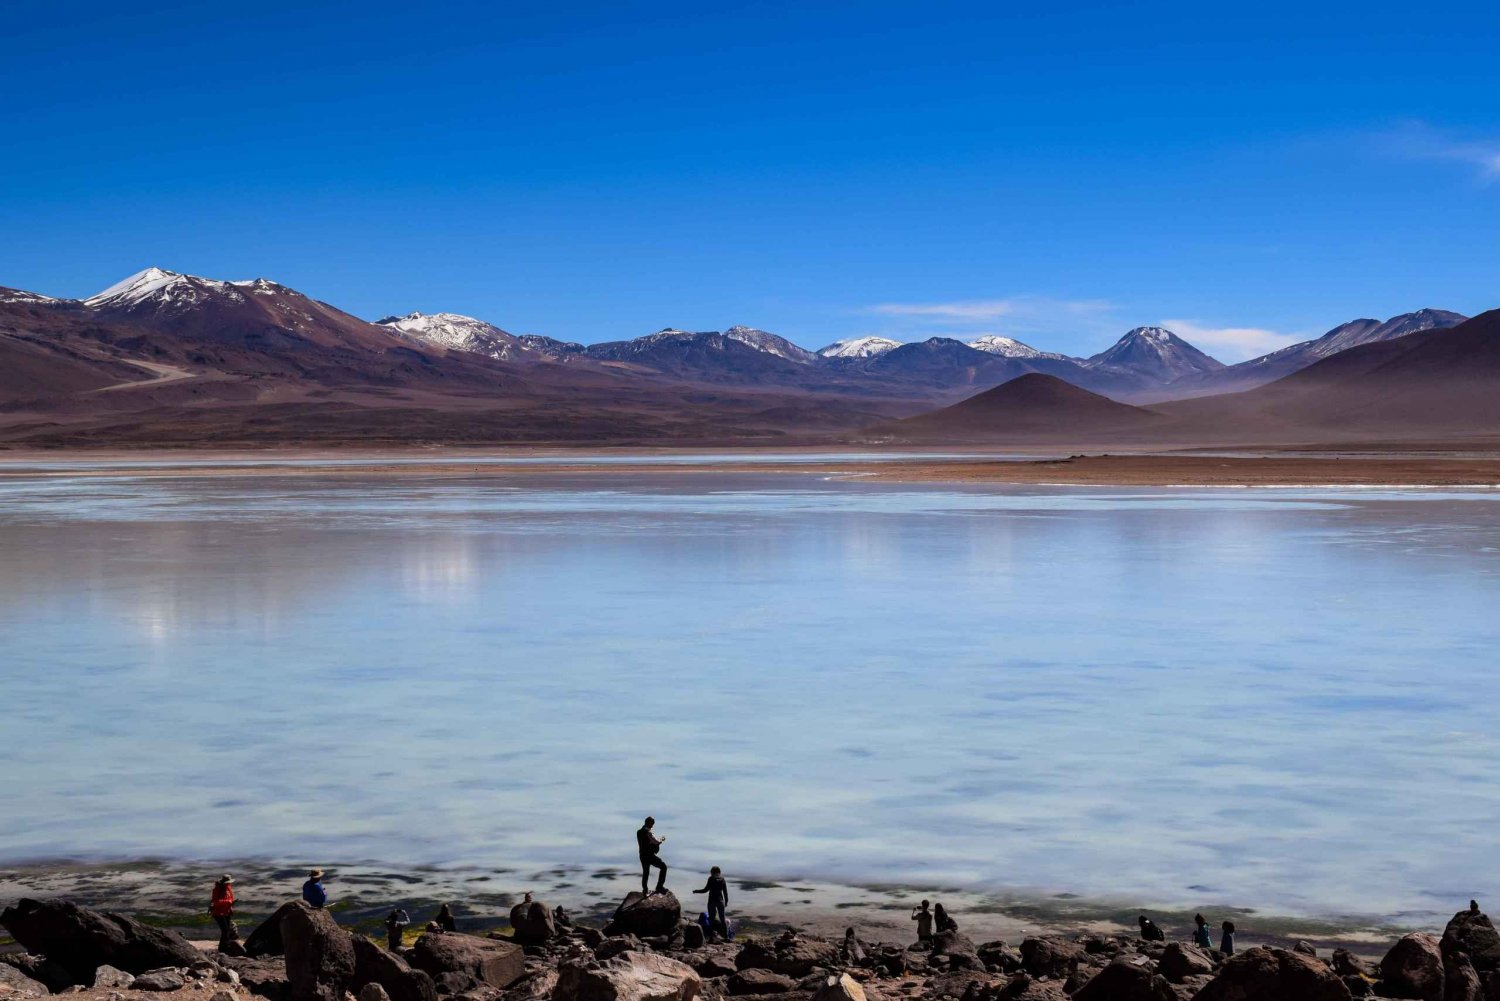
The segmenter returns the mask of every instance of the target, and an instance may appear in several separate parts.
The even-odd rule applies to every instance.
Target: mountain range
[[[587,345],[510,332],[491,322],[450,312],[414,312],[369,322],[268,279],[224,282],[151,267],[81,301],[0,287],[0,440],[18,443],[265,441],[387,441],[758,440],[879,430],[880,434],[929,436],[971,421],[973,435],[1040,433],[1048,427],[1099,428],[1153,434],[1237,419],[1259,426],[1390,427],[1377,400],[1351,405],[1342,424],[1309,402],[1322,397],[1358,395],[1342,383],[1318,382],[1370,358],[1356,378],[1398,394],[1414,425],[1434,426],[1419,412],[1433,382],[1464,376],[1447,368],[1416,387],[1392,381],[1394,370],[1433,364],[1426,354],[1371,354],[1474,326],[1459,314],[1427,308],[1384,320],[1355,319],[1318,338],[1227,367],[1162,326],[1137,327],[1091,358],[1068,357],[995,334],[969,342],[939,336],[908,344],[877,336],[842,340],[813,352],[773,333],[747,326],[694,332],[670,328],[632,339]],[[1453,419],[1464,406],[1479,406],[1480,392],[1437,410]],[[1277,391],[1245,404],[1246,390],[1273,386]],[[902,419],[930,412],[945,415],[906,424]]]

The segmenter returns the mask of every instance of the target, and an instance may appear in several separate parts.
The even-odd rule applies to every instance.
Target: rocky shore
[[[295,901],[285,903],[243,938],[214,946],[124,915],[59,900],[22,899],[0,913],[0,921],[18,949],[0,955],[0,1000],[77,993],[82,1001],[128,1001],[137,992],[180,994],[182,1001],[631,1001],[685,1001],[774,996],[780,1001],[1334,1001],[1364,997],[1434,1001],[1500,1001],[1500,935],[1475,903],[1454,915],[1441,934],[1407,933],[1367,960],[1341,948],[1329,954],[1307,943],[1252,946],[1229,956],[1182,941],[1155,941],[1102,933],[1033,935],[1016,942],[975,941],[961,930],[946,930],[919,944],[866,941],[853,929],[840,939],[787,928],[778,934],[741,934],[735,942],[717,942],[684,916],[679,899],[669,891],[645,897],[633,892],[602,922],[575,919],[539,901],[524,900],[512,907],[509,927],[481,935],[428,925],[396,950],[338,922],[333,912]]]

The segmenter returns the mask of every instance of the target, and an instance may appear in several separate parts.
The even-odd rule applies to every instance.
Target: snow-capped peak
[[[839,340],[819,350],[815,353],[824,358],[847,359],[856,359],[876,357],[901,346],[901,342],[878,336],[867,336]]]
[[[415,311],[403,317],[390,316],[375,322],[411,339],[443,348],[481,354],[503,360],[511,359],[519,352],[528,350],[527,346],[506,331],[480,319],[450,312],[427,314]]]
[[[1223,368],[1223,364],[1163,327],[1150,326],[1134,328],[1121,337],[1112,347],[1086,360],[1088,366],[1126,369],[1155,378],[1168,380],[1191,374],[1211,372]]]
[[[727,329],[723,335],[728,339],[743,343],[758,350],[792,361],[800,363],[810,362],[816,355],[794,344],[779,336],[760,329],[737,325]]]
[[[56,298],[23,290],[0,287],[0,303],[46,304],[60,302]]]
[[[1038,358],[1061,359],[1066,356],[1051,352],[1045,352],[1012,338],[1000,335],[984,335],[970,342],[970,346],[981,351],[1006,357],[1027,359]]]
[[[263,278],[241,281],[224,281],[183,274],[156,267],[151,267],[130,276],[83,301],[92,308],[128,308],[148,304],[154,305],[158,310],[169,307],[191,306],[215,296],[238,302],[246,301],[244,293],[271,295],[289,291],[282,286]]]

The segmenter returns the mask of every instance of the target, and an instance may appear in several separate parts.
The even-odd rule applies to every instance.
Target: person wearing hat
[[[324,874],[321,869],[314,869],[310,871],[308,880],[303,884],[302,891],[303,900],[313,907],[321,909],[327,904],[328,894],[322,882]]]
[[[209,911],[220,931],[220,939],[219,948],[221,952],[230,951],[230,947],[239,940],[238,930],[233,919],[235,899],[232,875],[224,874],[213,886]]]

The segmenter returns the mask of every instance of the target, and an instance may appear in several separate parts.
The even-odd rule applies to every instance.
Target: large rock
[[[368,985],[374,984],[383,988],[391,1001],[437,1001],[436,987],[430,975],[423,971],[414,969],[398,955],[384,949],[362,936],[354,936],[353,941],[355,956],[355,972],[351,987],[351,991],[360,992]]]
[[[1195,1001],[1350,1001],[1351,996],[1346,985],[1327,965],[1316,959],[1290,950],[1255,947],[1235,955],[1224,964],[1218,975],[1195,996]]]
[[[31,952],[40,953],[66,971],[74,984],[91,984],[95,969],[106,964],[137,975],[165,967],[186,967],[203,957],[182,935],[146,926],[128,916],[98,911],[63,901],[39,901],[27,898],[0,913],[0,922],[15,940]]]
[[[861,984],[847,974],[829,975],[818,988],[812,1001],[866,1001],[866,994]]]
[[[553,1001],[693,1001],[701,991],[702,981],[691,967],[667,957],[649,953],[627,952],[602,963],[565,962],[560,968]]]
[[[1041,937],[1024,939],[1020,948],[1024,971],[1034,977],[1066,978],[1086,955],[1085,951],[1075,944],[1052,938]]]
[[[285,910],[280,925],[287,977],[290,985],[291,1001],[343,1001],[344,992],[352,985],[356,967],[354,946],[350,935],[340,927],[328,911],[299,902],[296,906]]]
[[[255,994],[273,1001],[290,1001],[290,985],[283,962],[278,959],[226,958],[220,961],[231,971],[237,975],[242,985]]]
[[[477,981],[502,990],[519,981],[526,973],[524,948],[513,943],[456,933],[427,933],[418,939],[410,953],[411,965],[437,979],[447,973],[466,974]]]
[[[1176,1001],[1176,995],[1166,978],[1155,973],[1149,956],[1118,957],[1092,977],[1073,995],[1074,1001]]]
[[[761,968],[750,968],[737,972],[728,978],[725,991],[731,996],[781,994],[789,992],[797,985],[793,978]]]
[[[1182,983],[1190,977],[1211,974],[1215,968],[1211,958],[1196,946],[1176,942],[1172,942],[1165,947],[1158,962],[1158,972],[1171,982]]]
[[[511,908],[510,916],[514,940],[524,945],[544,945],[556,935],[556,926],[551,908],[540,901],[523,901]]]
[[[1332,954],[1332,966],[1335,972],[1342,977],[1362,977],[1366,975],[1367,971],[1363,962],[1346,949],[1337,947]]]
[[[755,940],[746,943],[735,959],[736,967],[742,970],[755,968],[768,970],[794,978],[806,977],[821,967],[831,967],[838,963],[839,947],[826,940],[799,935],[787,935],[769,944]]]
[[[0,996],[13,998],[40,997],[47,997],[51,992],[44,983],[30,977],[14,966],[0,961]]]
[[[95,972],[92,985],[95,989],[120,989],[129,988],[135,980],[135,976],[128,972],[120,970],[112,966],[105,965],[99,967]]]
[[[1467,954],[1456,950],[1444,950],[1444,1001],[1485,1001],[1484,992],[1479,975]]]
[[[979,956],[975,943],[962,933],[955,929],[936,933],[932,940],[930,954],[931,958],[946,957],[948,966],[953,969],[979,969],[984,965]]]
[[[157,992],[170,992],[181,990],[186,984],[185,978],[174,968],[165,968],[160,970],[149,971],[135,978],[131,986],[135,990]]]
[[[1500,936],[1488,916],[1475,910],[1465,910],[1458,913],[1448,922],[1440,942],[1440,948],[1445,955],[1451,951],[1458,951],[1466,954],[1477,971],[1482,973],[1500,968]]]
[[[681,904],[670,890],[645,896],[638,892],[631,892],[618,907],[610,923],[605,929],[605,935],[633,934],[640,937],[672,936],[676,931],[682,918]]]
[[[1444,972],[1439,942],[1434,936],[1424,933],[1413,933],[1400,938],[1380,962],[1381,992],[1385,997],[1431,1001],[1441,1001],[1444,989]]]
[[[282,955],[284,950],[281,933],[281,921],[288,911],[303,905],[301,901],[291,901],[282,905],[257,927],[243,941],[242,946],[247,957],[260,958]]]

